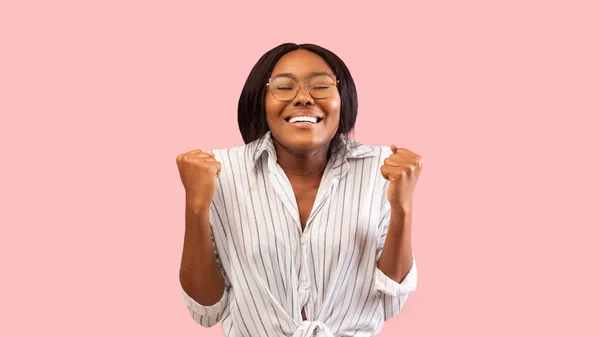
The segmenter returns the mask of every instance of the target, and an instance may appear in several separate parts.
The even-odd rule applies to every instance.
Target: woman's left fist
[[[404,212],[409,212],[412,208],[412,195],[422,168],[424,161],[422,157],[415,153],[407,149],[397,147],[393,145],[391,146],[392,154],[384,161],[384,165],[381,168],[381,172],[384,178],[390,181],[387,193],[387,197],[392,208]]]

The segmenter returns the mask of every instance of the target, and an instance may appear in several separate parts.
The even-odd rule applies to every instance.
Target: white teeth
[[[288,120],[289,123],[304,122],[309,122],[313,124],[315,124],[317,123],[317,119],[316,117],[304,116],[295,116],[297,117],[293,117]]]

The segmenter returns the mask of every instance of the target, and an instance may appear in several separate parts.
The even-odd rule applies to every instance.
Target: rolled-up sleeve
[[[221,320],[223,313],[228,303],[228,292],[227,287],[225,290],[220,300],[216,303],[214,305],[208,306],[201,305],[188,295],[182,287],[181,289],[182,295],[190,313],[194,320],[203,326],[207,327],[211,327],[216,324]]]
[[[406,302],[409,296],[417,287],[417,268],[414,253],[412,255],[412,265],[409,271],[402,281],[399,283],[389,277],[377,267],[375,273],[375,290],[381,293],[385,312],[384,319],[387,320],[398,314]],[[386,199],[382,206],[381,220],[379,225],[381,234],[379,239],[376,256],[376,262],[379,262],[384,246],[390,222],[390,206]]]
[[[415,260],[413,254],[412,266],[408,273],[400,283],[397,282],[390,278],[378,268],[376,268],[375,285],[375,289],[388,296],[397,297],[403,295],[408,295],[416,289],[417,283],[417,270]]]

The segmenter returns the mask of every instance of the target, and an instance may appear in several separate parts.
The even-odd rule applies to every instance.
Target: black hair
[[[247,144],[261,137],[269,130],[266,118],[265,102],[266,84],[276,64],[282,56],[292,51],[301,49],[309,51],[318,55],[329,65],[339,82],[338,88],[341,102],[339,127],[330,145],[330,152],[339,150],[342,144],[341,136],[350,134],[354,128],[357,116],[358,106],[356,87],[349,70],[341,59],[334,53],[322,47],[312,44],[306,44],[284,43],[265,53],[253,67],[243,87],[238,104],[238,126],[244,141]]]

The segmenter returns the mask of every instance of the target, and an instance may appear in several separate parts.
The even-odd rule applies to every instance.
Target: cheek
[[[285,106],[285,104],[267,95],[267,97],[265,97],[265,107],[267,118],[268,119],[273,119],[277,118]]]
[[[322,105],[323,108],[327,113],[329,115],[336,118],[339,118],[341,106],[341,102],[339,98],[337,99],[333,99],[329,100],[323,104]]]

